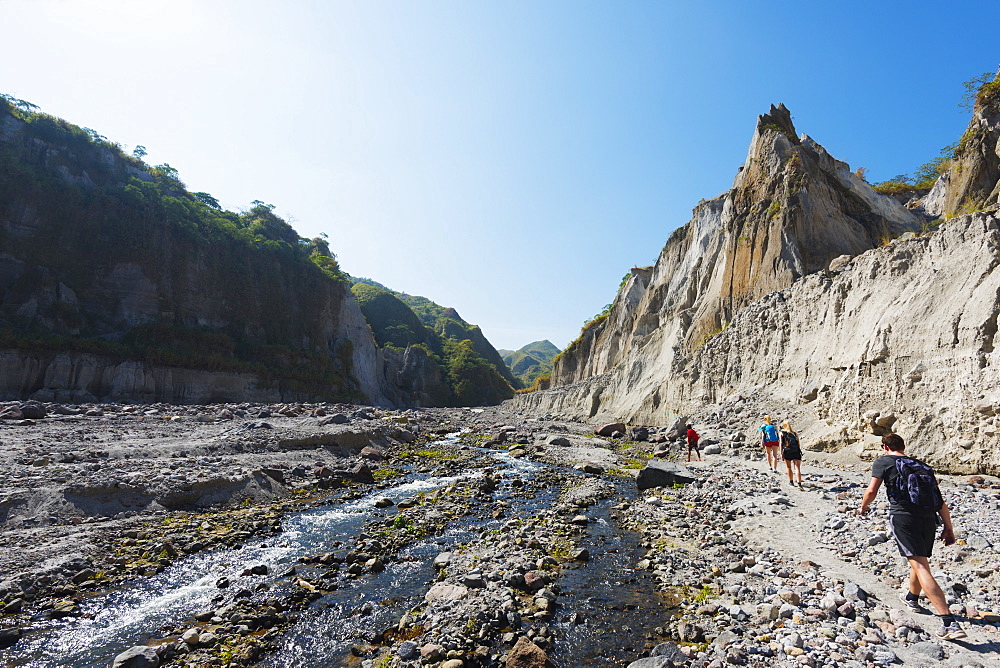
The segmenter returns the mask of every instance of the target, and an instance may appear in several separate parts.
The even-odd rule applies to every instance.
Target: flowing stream
[[[286,515],[280,534],[250,542],[241,548],[212,550],[180,558],[160,574],[130,582],[80,603],[84,616],[54,621],[42,621],[2,658],[5,666],[44,668],[59,666],[93,668],[110,666],[114,657],[129,647],[163,637],[163,629],[218,605],[216,581],[224,576],[236,581],[248,564],[267,564],[270,572],[263,581],[274,585],[297,564],[299,557],[326,551],[335,540],[349,541],[369,522],[395,514],[395,508],[378,509],[375,501],[386,496],[395,502],[450,484],[457,479],[410,473],[393,487],[377,489],[359,499],[317,507]],[[661,602],[650,574],[633,568],[643,554],[634,535],[620,530],[609,515],[611,500],[588,509],[593,521],[583,545],[594,555],[589,563],[568,566],[559,582],[561,589],[560,608],[578,613],[570,623],[570,612],[559,612],[551,624],[558,631],[550,654],[563,665],[623,665],[639,656],[645,639],[662,617]],[[356,664],[350,647],[370,640],[396,623],[403,613],[418,603],[434,574],[431,563],[437,554],[499,526],[502,521],[470,517],[457,520],[444,535],[427,538],[406,548],[380,573],[368,575],[329,593],[309,606],[283,637],[281,649],[261,662],[263,668],[306,668]],[[545,465],[511,457],[505,452],[483,450],[495,459],[501,483],[493,496],[508,503],[510,515],[528,516],[553,502],[557,489],[526,499],[510,494],[509,480],[529,477]],[[620,495],[635,494],[634,482],[625,479],[617,488]]]

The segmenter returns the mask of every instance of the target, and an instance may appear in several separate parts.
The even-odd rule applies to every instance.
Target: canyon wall
[[[1000,292],[1000,227],[995,204],[996,183],[984,183],[998,159],[996,108],[981,95],[972,120],[976,142],[957,152],[951,167],[924,202],[911,202],[909,208],[880,195],[807,136],[793,142],[790,119],[781,106],[760,117],[747,160],[730,191],[695,208],[693,219],[673,234],[653,267],[634,270],[604,319],[589,326],[556,363],[552,389],[520,395],[507,405],[521,410],[560,413],[594,421],[619,420],[658,425],[737,395],[760,396],[809,413],[816,431],[838,434],[821,445],[834,450],[890,428],[912,440],[921,457],[952,471],[1000,472],[995,416],[1000,410],[1000,363],[994,350]]]
[[[91,133],[44,114],[19,114],[8,105],[0,109],[0,350],[4,351],[0,377],[0,398],[87,397],[120,400],[181,401],[346,398],[386,405],[411,405],[420,398],[389,382],[383,356],[348,286],[310,261],[304,239],[262,203],[241,214],[224,211],[205,193],[189,193],[168,165],[152,168]]]

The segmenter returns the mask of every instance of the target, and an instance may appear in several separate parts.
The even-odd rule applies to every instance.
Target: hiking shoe
[[[967,634],[962,628],[959,623],[957,621],[944,625],[943,629],[938,636],[943,640],[956,640],[968,637]]]
[[[907,597],[909,592],[905,591],[898,595],[900,599],[907,608],[913,611],[917,612],[921,612],[925,609],[919,604],[919,598],[916,600],[912,600]]]

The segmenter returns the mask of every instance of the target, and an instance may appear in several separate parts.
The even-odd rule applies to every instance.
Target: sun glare
[[[175,39],[181,34],[189,32],[199,24],[199,11],[192,0],[171,0],[167,2],[157,2],[146,0],[53,0],[44,4],[46,13],[52,21],[97,39],[114,42],[146,42],[167,39]]]

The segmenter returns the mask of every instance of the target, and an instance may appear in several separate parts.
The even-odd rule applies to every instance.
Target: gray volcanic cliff
[[[222,211],[209,195],[188,192],[168,165],[151,168],[93,133],[41,113],[18,113],[5,99],[0,103],[0,313],[0,398],[72,401],[100,399],[186,402],[306,400],[318,396],[354,398],[380,404],[411,405],[416,397],[388,381],[384,359],[349,288],[313,263],[304,250],[308,242],[261,203],[243,214]]]
[[[942,200],[954,207],[994,209],[957,216],[935,227],[891,198],[881,196],[808,137],[795,140],[786,111],[780,106],[760,118],[747,160],[730,191],[695,208],[693,219],[672,235],[653,268],[634,269],[605,319],[589,327],[558,361],[553,372],[553,389],[520,395],[510,404],[524,410],[565,413],[593,420],[623,419],[634,423],[665,424],[679,414],[741,394],[764,396],[811,414],[805,440],[828,449],[871,444],[873,435],[890,428],[915,441],[917,454],[955,471],[1000,471],[994,415],[1000,411],[998,360],[994,352],[1000,290],[1000,222],[989,194],[998,186],[977,180],[972,198],[968,179],[943,179],[924,205],[929,212]],[[962,173],[988,174],[998,149],[977,144],[978,149],[959,154],[952,165]],[[981,103],[972,118],[979,137],[997,137],[997,116]],[[925,234],[899,233],[922,228]]]

